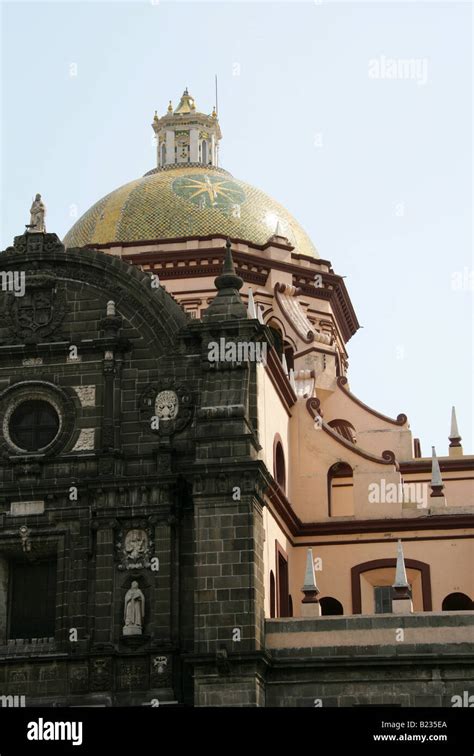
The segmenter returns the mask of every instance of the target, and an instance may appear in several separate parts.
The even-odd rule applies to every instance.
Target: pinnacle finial
[[[235,268],[233,260],[232,253],[231,241],[229,236],[226,241],[226,249],[223,270],[223,274],[230,274],[235,275]]]
[[[314,592],[319,593],[319,590],[317,586],[315,574],[314,562],[312,549],[308,548],[307,550],[306,567],[305,571],[304,584],[302,588],[302,592]]]
[[[243,280],[236,272],[232,256],[231,245],[229,237],[226,243],[226,248],[223,269],[222,273],[216,277],[214,282],[215,286],[218,291],[217,296],[214,298],[204,316],[204,320],[222,320],[247,317],[247,311],[240,297],[239,292],[243,285]]]
[[[451,426],[449,438],[450,443],[450,447],[457,447],[461,446],[461,442],[462,438],[460,435],[458,427],[455,406],[452,406],[451,419]]]
[[[392,587],[392,613],[399,614],[411,613],[413,609],[410,586],[408,582],[405,565],[405,561],[403,551],[402,542],[399,538],[397,546],[397,556],[395,581]]]
[[[172,113],[173,111],[172,101],[170,100],[169,99],[168,109],[167,107],[168,112]]]
[[[405,563],[402,542],[399,538],[397,546],[397,553],[396,570],[395,581],[392,587],[395,588],[408,588],[409,586],[406,573]]]
[[[306,567],[305,571],[304,584],[301,590],[304,595],[302,601],[302,605],[312,604],[316,605],[317,610],[316,614],[320,614],[320,609],[319,602],[317,597],[320,592],[316,582],[314,562],[312,548],[307,549]],[[314,614],[314,610],[309,613]],[[308,614],[305,611],[303,615]]]
[[[250,288],[249,287],[248,294],[248,306],[247,310],[249,318],[252,319],[256,319],[257,315],[255,303],[252,289]]]
[[[440,497],[444,496],[443,492],[444,486],[441,475],[441,473],[438,459],[437,459],[435,447],[432,445],[432,470],[431,481],[430,485],[432,490],[431,497]]]

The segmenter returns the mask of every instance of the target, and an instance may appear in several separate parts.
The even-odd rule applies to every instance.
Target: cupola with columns
[[[186,88],[177,107],[174,110],[170,100],[167,113],[160,118],[155,111],[152,127],[155,133],[157,146],[157,168],[168,168],[172,166],[192,165],[218,167],[218,144],[222,136],[215,107],[210,115],[198,111],[195,101]]]

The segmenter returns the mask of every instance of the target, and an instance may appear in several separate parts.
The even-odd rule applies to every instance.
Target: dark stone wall
[[[216,659],[217,651],[261,648],[263,641],[263,534],[259,477],[255,366],[224,365],[225,370],[212,370],[207,358],[208,342],[219,337],[252,339],[259,325],[244,318],[237,322],[192,323],[165,290],[153,288],[150,276],[118,259],[92,250],[65,250],[54,234],[26,234],[1,256],[1,268],[26,273],[26,298],[0,290],[0,429],[8,420],[9,408],[23,382],[29,395],[53,397],[62,419],[61,437],[43,453],[18,453],[3,436],[0,440],[0,695],[25,694],[28,703],[55,705],[86,703],[142,705],[154,700],[205,703],[195,698],[193,657]],[[17,560],[34,562],[45,557],[57,558],[56,617],[54,639],[8,640],[9,565]],[[122,540],[132,528],[148,533],[149,557],[159,558],[159,570],[153,571],[150,564],[124,569]],[[145,620],[142,636],[123,636],[124,597],[134,579],[145,596]],[[155,396],[162,391],[174,391],[179,399],[179,413],[174,420],[151,429]],[[12,502],[42,501],[43,513],[11,514]],[[74,387],[95,387],[94,406],[83,406]],[[94,429],[94,445],[76,447],[82,429]],[[31,551],[23,549],[19,527],[27,526]],[[230,484],[242,487],[242,495],[234,501]],[[106,316],[108,300],[115,301],[115,315]],[[71,347],[76,347],[80,360],[70,361]],[[241,633],[238,641],[232,640],[234,627]],[[232,306],[222,311],[230,317]],[[71,487],[78,491],[71,500]]]
[[[300,620],[266,620],[266,630],[274,639],[284,635],[287,640],[286,648],[267,648],[270,659],[266,681],[266,706],[322,707],[371,706],[434,707],[452,707],[452,698],[474,690],[474,645],[472,641],[474,626],[474,613],[438,614],[424,613],[414,615],[379,615],[371,617],[319,618]],[[361,646],[351,642],[352,634],[361,632],[367,634],[368,641],[375,633],[393,637],[393,641]],[[319,644],[318,636],[338,635],[334,645]],[[302,633],[310,633],[315,642],[308,648],[298,639]],[[461,629],[462,639],[451,638],[451,628]],[[395,642],[396,633],[400,629],[404,630],[403,641]],[[347,634],[344,646],[341,642],[341,635]]]

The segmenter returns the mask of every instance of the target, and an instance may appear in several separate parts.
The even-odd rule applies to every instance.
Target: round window
[[[43,400],[27,400],[18,405],[11,415],[9,426],[9,430],[12,441],[18,447],[26,451],[38,451],[49,445],[58,434],[60,423],[58,414],[54,407],[48,402]]]

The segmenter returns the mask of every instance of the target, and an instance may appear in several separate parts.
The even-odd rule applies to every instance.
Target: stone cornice
[[[438,458],[441,472],[474,471],[474,456],[465,456],[456,458]],[[432,458],[416,459],[399,462],[401,474],[416,473],[429,473],[431,476],[432,466]],[[447,480],[457,480],[455,478]]]

